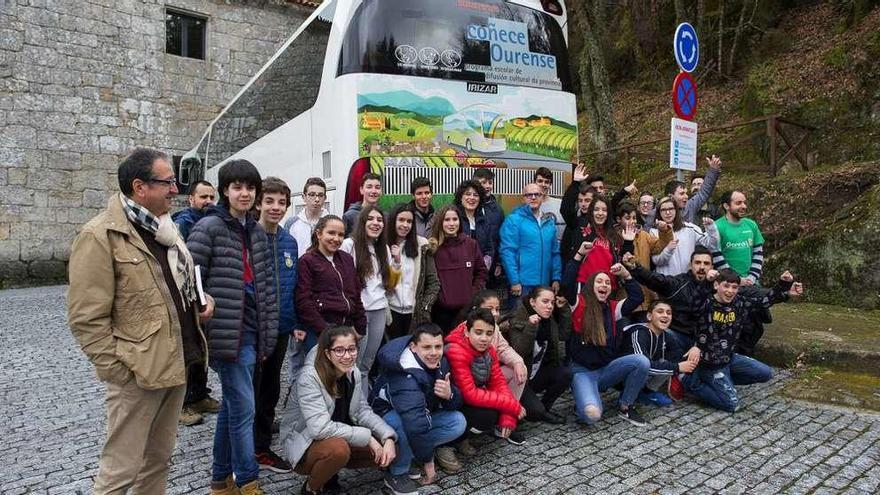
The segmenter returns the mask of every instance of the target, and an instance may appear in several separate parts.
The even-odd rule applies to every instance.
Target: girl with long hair
[[[440,289],[433,257],[426,254],[428,241],[416,233],[414,212],[409,204],[402,203],[397,205],[390,211],[385,232],[386,242],[391,252],[392,268],[400,272],[399,280],[395,288],[388,291],[388,302],[391,312],[392,319],[386,330],[389,340],[406,334],[419,323],[430,321],[430,310],[436,299]]]
[[[396,432],[369,407],[362,389],[365,385],[359,372],[353,372],[358,355],[357,334],[351,327],[337,326],[324,330],[318,339],[317,348],[310,352],[306,364],[294,385],[293,398],[286,410],[282,422],[281,440],[285,455],[297,473],[308,477],[300,492],[306,494],[321,493],[325,486],[339,488],[338,473],[341,468],[387,467],[395,458]]]
[[[577,280],[580,284],[585,282],[596,273],[609,271],[611,266],[619,261],[623,240],[620,234],[614,227],[614,220],[609,201],[603,196],[595,196],[587,211],[588,225],[582,229],[583,239],[587,244],[587,253],[578,271]],[[616,290],[618,281],[612,279],[612,288]],[[584,245],[583,243],[577,249]]]
[[[386,291],[394,289],[400,272],[391,269],[390,253],[383,233],[385,226],[383,213],[377,206],[368,205],[363,207],[357,218],[352,235],[341,243],[340,250],[353,255],[356,271],[356,276],[362,287],[360,296],[365,312],[367,325],[365,338],[361,339],[358,360],[358,367],[365,379],[368,375],[383,339],[387,318],[388,302]]]
[[[361,283],[357,277],[353,257],[340,249],[344,236],[344,224],[341,218],[335,215],[328,215],[318,220],[312,236],[311,246],[298,262],[298,280],[295,296],[298,318],[305,327],[306,339],[301,342],[297,342],[291,353],[290,364],[293,369],[291,373],[294,380],[305,362],[306,355],[314,346],[319,335],[327,328],[338,325],[351,326],[361,335],[365,334],[367,323],[361,299]]]
[[[553,424],[564,424],[564,418],[552,412],[552,406],[570,384],[572,376],[570,369],[563,360],[562,346],[568,338],[571,328],[571,310],[565,298],[554,293],[553,289],[547,286],[537,286],[523,298],[523,304],[517,307],[510,321],[509,334],[511,345],[525,360],[528,371],[528,379],[520,401],[526,409],[530,420],[547,422]],[[538,398],[537,393],[543,393],[542,398]]]
[[[672,276],[687,272],[689,268],[690,258],[696,246],[701,245],[712,251],[716,250],[719,238],[718,231],[714,223],[709,217],[705,217],[703,223],[705,231],[695,224],[683,220],[681,211],[675,205],[674,199],[670,197],[664,197],[658,203],[655,217],[659,226],[667,225],[671,227],[673,238],[659,254],[653,254],[652,259],[658,273]],[[651,228],[651,234],[659,237],[658,228]]]
[[[432,321],[440,326],[446,334],[455,326],[457,316],[468,303],[473,294],[484,287],[488,272],[477,242],[465,235],[461,235],[461,216],[454,205],[446,205],[435,214],[431,237],[428,242],[429,250],[434,259],[440,283],[440,294],[431,311]]]
[[[567,350],[572,362],[572,379],[571,386],[575,401],[577,414],[580,420],[590,424],[601,419],[603,407],[600,393],[622,382],[623,388],[618,405],[618,414],[631,423],[642,426],[646,423],[635,410],[634,404],[647,379],[650,363],[644,355],[631,355],[619,357],[623,331],[617,320],[632,313],[643,302],[643,295],[639,285],[624,266],[618,263],[611,266],[608,272],[602,271],[594,273],[582,287],[576,281],[579,262],[589,252],[585,241],[566,268],[563,286],[565,296],[572,308],[572,332],[568,340]],[[622,279],[627,297],[619,301],[612,298],[613,293],[612,280],[615,276]]]

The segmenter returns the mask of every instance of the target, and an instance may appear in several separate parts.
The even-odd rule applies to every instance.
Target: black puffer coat
[[[254,276],[259,326],[257,348],[258,362],[269,356],[274,349],[278,331],[278,309],[274,279],[272,255],[265,232],[249,215],[244,226],[223,207],[211,206],[205,217],[192,228],[187,243],[195,265],[200,265],[204,290],[215,299],[214,317],[205,325],[209,347],[210,360],[237,361],[244,317],[244,286],[243,243],[247,242],[249,258]]]

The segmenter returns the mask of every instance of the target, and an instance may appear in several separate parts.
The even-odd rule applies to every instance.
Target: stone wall
[[[283,0],[244,1],[214,0],[0,0],[0,287],[64,279],[70,245],[78,228],[105,207],[108,196],[118,189],[115,172],[117,165],[132,147],[140,145],[160,148],[177,155],[197,144],[208,123],[264,63],[312,10]],[[206,61],[165,54],[165,6],[208,17]]]

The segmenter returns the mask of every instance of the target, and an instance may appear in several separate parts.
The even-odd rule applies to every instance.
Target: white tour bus
[[[569,71],[565,7],[560,0],[325,0],[209,125],[198,145],[183,157],[179,174],[188,183],[203,177],[216,185],[219,166],[232,159],[245,159],[255,164],[263,176],[278,176],[287,182],[294,193],[293,205],[301,205],[301,189],[307,177],[320,176],[328,183],[328,209],[340,215],[349,203],[360,200],[359,187],[363,175],[371,171],[382,175],[385,205],[408,197],[411,179],[426,175],[434,184],[435,197],[442,201],[478,166],[496,166],[496,195],[518,195],[535,167],[548,166],[557,176],[552,193],[560,196],[577,151],[576,107]],[[482,135],[498,136],[481,146],[445,139],[444,121],[468,108],[480,108]],[[508,196],[507,207],[520,200]]]

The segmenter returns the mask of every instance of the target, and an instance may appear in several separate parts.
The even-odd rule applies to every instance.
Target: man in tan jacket
[[[107,208],[84,226],[73,243],[69,263],[68,319],[71,331],[107,388],[107,438],[101,456],[94,488],[94,494],[165,494],[170,459],[175,445],[178,419],[185,393],[185,364],[206,361],[204,339],[199,326],[199,317],[209,318],[213,311],[213,300],[201,308],[196,294],[194,269],[191,257],[168,212],[178,187],[168,156],[156,150],[138,148],[117,168],[121,193],[111,197]]]

